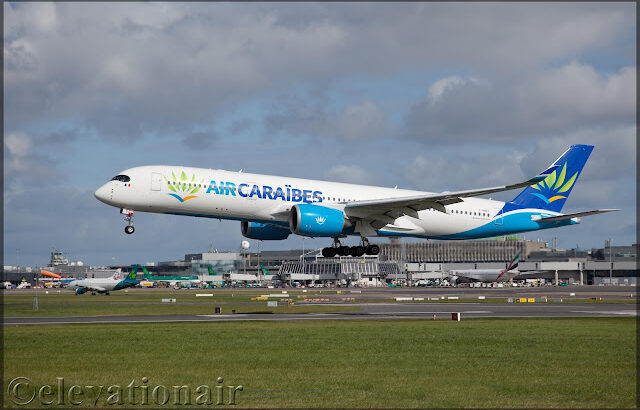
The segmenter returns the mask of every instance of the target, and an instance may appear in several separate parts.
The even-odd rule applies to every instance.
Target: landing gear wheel
[[[369,255],[378,255],[380,251],[380,249],[378,245],[373,244],[368,246],[367,245],[366,252]]]
[[[364,255],[366,250],[365,247],[361,246],[357,246],[353,248],[355,248],[355,253],[354,251],[353,256],[360,257]]]
[[[334,248],[330,248],[330,247],[328,248],[323,248],[322,251],[322,256],[325,257],[334,257],[335,255]]]
[[[323,248],[321,252],[323,257],[348,256],[350,247],[346,246],[342,246],[339,240],[339,236],[332,239],[334,242],[332,247]]]
[[[125,228],[125,233],[128,234],[133,234],[135,230],[133,226],[133,210],[127,209],[122,209],[119,211],[123,214],[125,214],[125,218],[124,218],[127,223],[127,225]]]

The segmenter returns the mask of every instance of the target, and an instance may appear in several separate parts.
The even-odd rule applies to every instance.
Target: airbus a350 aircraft
[[[305,236],[334,238],[333,246],[322,249],[323,256],[377,254],[380,247],[369,243],[367,236],[396,236],[435,239],[472,239],[559,227],[580,223],[579,217],[611,211],[606,209],[564,214],[560,212],[593,148],[588,145],[573,145],[547,169],[528,181],[503,186],[452,192],[434,193],[264,175],[208,169],[168,166],[145,166],[126,169],[94,192],[97,199],[120,210],[127,222],[125,233],[133,234],[133,211],[236,220],[241,221],[241,233],[248,238],[262,240],[283,240],[292,233]],[[512,201],[504,202],[475,197],[520,188],[525,188]],[[361,246],[342,246],[339,240],[348,235],[360,235]]]

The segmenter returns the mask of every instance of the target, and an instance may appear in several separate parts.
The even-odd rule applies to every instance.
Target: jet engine
[[[351,228],[353,225],[349,220],[345,218],[344,213],[340,210],[317,205],[307,204],[299,204],[292,207],[290,212],[290,231],[296,234],[313,237],[337,237],[341,235],[345,229]]]
[[[289,229],[281,227],[275,225],[244,221],[241,224],[241,231],[243,236],[251,239],[266,240],[285,240],[291,233]]]
[[[86,288],[76,288],[75,293],[77,295],[83,294],[87,292],[89,290]]]

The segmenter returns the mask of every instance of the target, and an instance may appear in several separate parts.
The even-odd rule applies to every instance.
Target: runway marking
[[[576,311],[570,311],[573,313],[588,313],[606,315],[623,315],[636,316],[637,312],[632,310],[620,311],[599,311],[589,310],[591,311],[583,310],[580,310]]]

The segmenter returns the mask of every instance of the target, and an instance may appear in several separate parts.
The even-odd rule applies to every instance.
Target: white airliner
[[[245,237],[261,240],[283,240],[292,233],[305,236],[334,238],[333,246],[322,249],[323,256],[377,254],[380,247],[369,243],[367,236],[395,236],[431,239],[470,239],[560,227],[580,223],[579,217],[611,211],[606,209],[564,214],[560,212],[593,148],[588,145],[573,145],[547,169],[528,181],[502,186],[453,192],[434,193],[237,172],[174,166],[146,166],[131,168],[121,172],[95,192],[96,198],[109,205],[119,208],[128,223],[124,232],[133,234],[133,211],[236,220],[241,221],[241,231]],[[526,188],[510,202],[503,202],[475,197],[518,188]],[[360,235],[361,246],[341,246],[339,239],[348,235]],[[455,164],[451,168],[455,173]]]
[[[108,278],[98,278],[80,279],[69,282],[68,287],[75,290],[76,295],[82,294],[90,291],[93,296],[97,293],[102,293],[108,295],[110,291],[113,291],[135,286],[139,283],[136,279],[137,272],[135,268],[127,275],[125,279],[120,279],[121,269],[118,269],[112,277]]]
[[[508,281],[519,275],[521,273],[517,269],[520,253],[518,252],[512,259],[509,264],[505,269],[476,269],[454,270],[449,271],[449,278],[453,283],[468,282],[488,282],[486,283]]]

